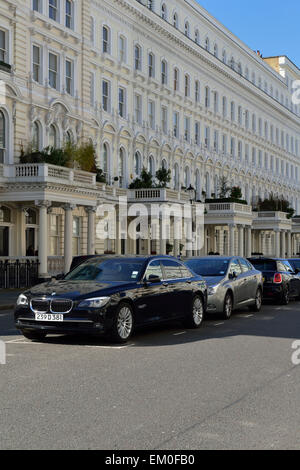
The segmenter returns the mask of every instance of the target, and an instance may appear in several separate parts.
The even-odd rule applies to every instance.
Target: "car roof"
[[[224,260],[229,260],[237,258],[243,258],[239,256],[221,256],[213,255],[211,256],[203,256],[193,257],[181,258],[185,261],[192,260],[209,260],[213,259]]]
[[[104,255],[93,255],[89,257],[87,257],[87,261],[95,259],[95,260],[100,259],[98,260],[113,259],[134,260],[134,259],[145,260],[145,261],[149,260],[165,258],[166,259],[172,259],[177,261],[181,261],[180,260],[172,256],[166,255],[122,255],[110,254],[106,254]]]

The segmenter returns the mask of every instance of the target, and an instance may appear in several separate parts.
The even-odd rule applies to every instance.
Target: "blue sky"
[[[300,0],[254,0],[247,2],[239,0],[197,0],[199,4],[215,17],[244,42],[253,50],[260,50],[264,56],[287,55],[300,68],[300,29],[299,25],[300,13]]]

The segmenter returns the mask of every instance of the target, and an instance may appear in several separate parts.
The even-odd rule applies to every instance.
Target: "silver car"
[[[210,256],[208,257],[191,258],[184,260],[188,267],[198,274],[204,277],[208,286],[208,300],[207,313],[220,313],[224,319],[229,319],[234,309],[247,307],[251,310],[257,312],[261,310],[263,294],[263,282],[262,273],[256,270],[248,260],[240,257],[232,257]]]

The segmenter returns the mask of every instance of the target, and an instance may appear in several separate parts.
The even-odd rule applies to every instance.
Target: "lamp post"
[[[194,210],[194,204],[196,201],[196,191],[194,187],[190,184],[190,185],[187,189],[187,193],[188,193],[191,205],[191,223],[192,221],[191,228],[191,235],[192,251],[191,249],[192,256],[195,256],[195,246],[194,235],[196,232],[196,224]],[[197,241],[197,236],[196,239]]]

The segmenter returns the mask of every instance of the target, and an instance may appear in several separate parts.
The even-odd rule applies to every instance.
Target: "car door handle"
[[[166,282],[162,282],[164,283],[162,284],[164,287],[168,287],[170,285]]]
[[[185,281],[189,284],[191,284],[193,282],[190,280]]]

